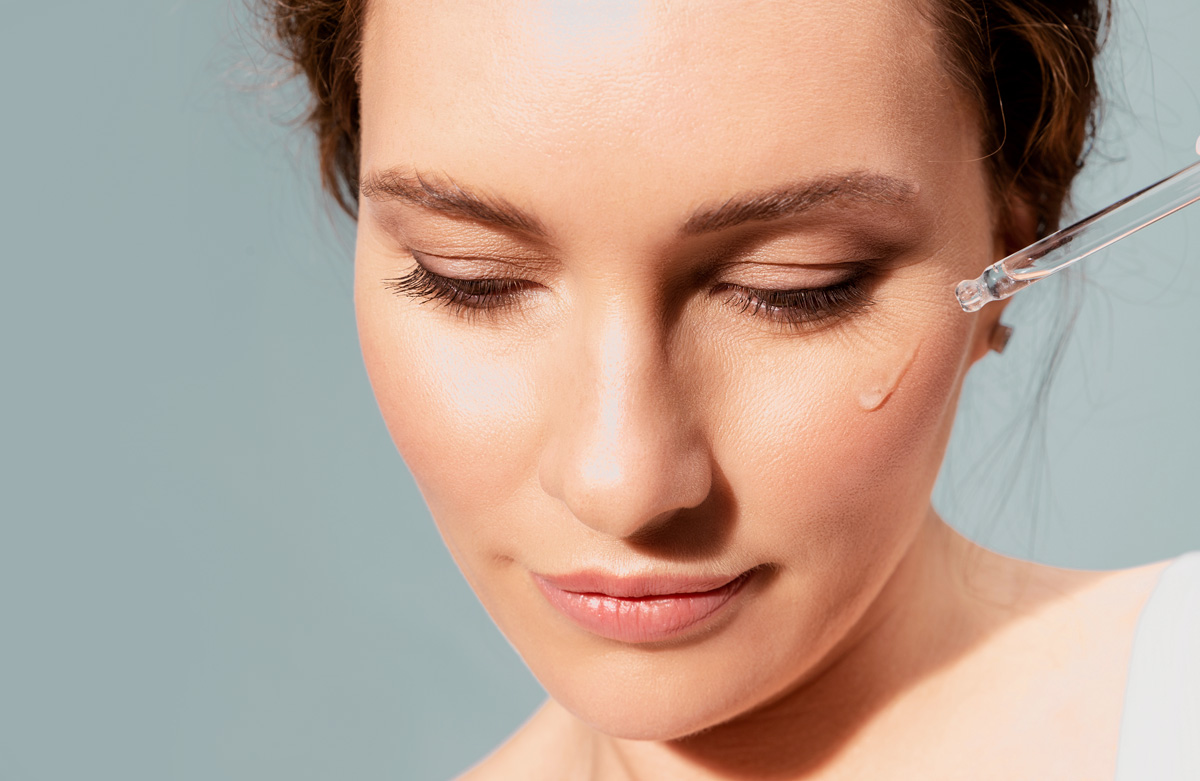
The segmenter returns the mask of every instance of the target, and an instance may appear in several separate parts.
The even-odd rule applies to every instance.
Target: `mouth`
[[[595,572],[586,572],[560,576],[533,575],[534,582],[552,606],[583,629],[601,637],[627,643],[650,643],[674,639],[711,620],[728,605],[757,571],[749,570],[735,576],[688,578],[668,576],[646,576],[631,578],[619,578]]]

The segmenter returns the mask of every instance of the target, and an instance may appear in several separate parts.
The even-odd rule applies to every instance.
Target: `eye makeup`
[[[718,298],[738,314],[796,328],[820,326],[857,313],[875,303],[869,293],[870,278],[865,265],[846,279],[831,285],[806,288],[764,288],[719,281],[710,287],[709,295]],[[461,278],[435,273],[420,262],[421,253],[409,250],[415,264],[408,273],[398,278],[384,280],[384,286],[397,295],[414,299],[421,303],[433,303],[449,308],[454,315],[466,318],[483,313],[495,316],[519,306],[525,294],[539,285],[530,281],[507,277]]]
[[[864,274],[860,273],[843,282],[824,287],[783,290],[779,289],[760,289],[730,284],[719,285],[718,290],[723,289],[727,294],[724,301],[740,313],[766,318],[783,324],[796,325],[823,323],[835,318],[850,316],[872,304],[873,300],[868,293]]]
[[[467,310],[493,310],[514,304],[521,290],[529,284],[520,280],[497,278],[467,279],[448,277],[433,273],[418,263],[410,272],[400,278],[385,280],[384,285],[394,293],[416,299],[421,303],[435,302],[448,307],[456,314],[462,314]]]

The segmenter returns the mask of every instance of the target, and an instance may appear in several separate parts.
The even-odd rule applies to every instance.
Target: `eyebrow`
[[[917,199],[918,188],[915,183],[874,172],[856,171],[845,174],[826,176],[791,183],[761,191],[733,196],[718,206],[698,208],[681,228],[681,235],[692,236],[724,229],[752,221],[771,221],[789,218],[820,207],[849,205],[859,203],[892,207],[908,205]]]
[[[911,204],[916,198],[919,189],[915,183],[876,172],[854,171],[849,173],[817,177],[732,196],[718,205],[698,207],[679,229],[680,236],[694,236],[725,229],[753,221],[777,221],[822,207],[862,203],[893,207]],[[474,193],[448,178],[394,168],[366,174],[360,184],[360,195],[377,202],[399,201],[448,215],[501,226],[542,239],[549,238],[549,232],[537,218],[501,198]]]
[[[447,177],[434,177],[416,172],[408,172],[401,169],[390,169],[367,174],[360,183],[360,195],[377,202],[399,201],[449,215],[497,225],[545,239],[549,233],[538,220],[517,207],[500,198],[475,194]]]

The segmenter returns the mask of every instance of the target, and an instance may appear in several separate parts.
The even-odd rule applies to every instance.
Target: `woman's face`
[[[356,307],[365,360],[384,418],[458,565],[493,618],[555,700],[609,735],[674,738],[744,714],[805,679],[855,630],[920,537],[964,374],[983,353],[996,313],[968,316],[955,304],[953,286],[999,256],[988,184],[972,112],[944,71],[937,31],[915,9],[892,0],[745,3],[623,2],[596,5],[568,2],[371,2],[362,58],[362,198],[356,258]]]

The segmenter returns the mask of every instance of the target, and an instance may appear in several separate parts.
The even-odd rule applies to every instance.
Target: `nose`
[[[563,502],[578,521],[611,538],[631,538],[662,524],[680,510],[701,505],[712,487],[711,457],[699,423],[693,393],[687,391],[683,368],[673,367],[664,328],[647,317],[640,321],[615,311],[578,323],[562,363],[556,369],[555,398],[548,400],[551,411],[550,429],[538,467],[542,490]]]

